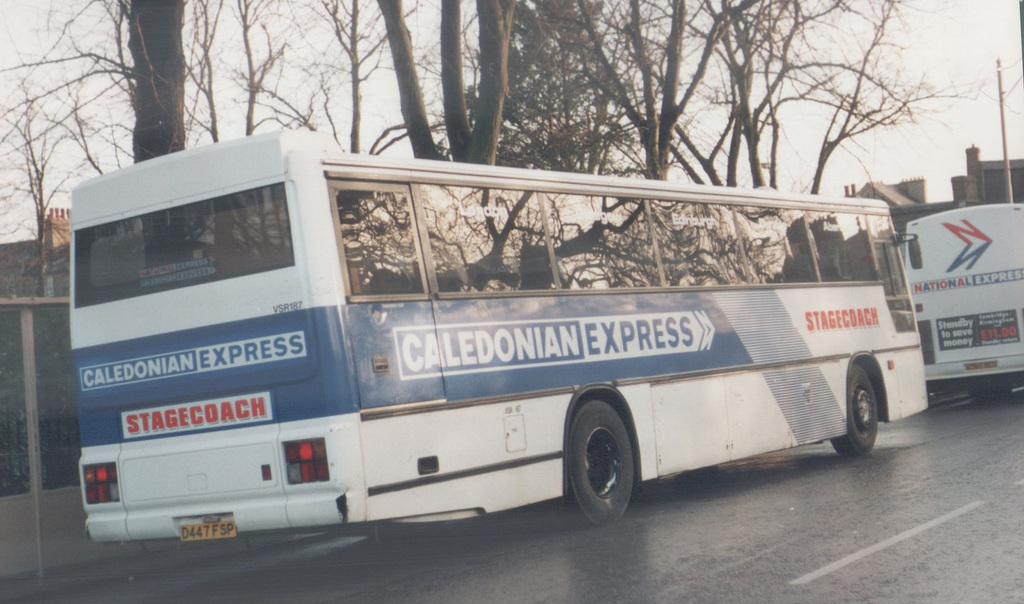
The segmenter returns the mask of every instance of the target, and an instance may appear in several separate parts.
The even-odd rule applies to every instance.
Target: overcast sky
[[[896,183],[905,179],[922,177],[927,180],[929,201],[942,202],[952,200],[950,177],[966,173],[964,150],[972,145],[979,146],[983,160],[1002,160],[996,61],[1003,59],[1008,146],[1010,158],[1024,158],[1024,88],[1022,80],[1019,0],[919,0],[919,5],[934,8],[934,12],[911,14],[913,24],[902,40],[908,49],[900,58],[912,70],[926,71],[936,84],[954,83],[972,92],[970,98],[952,101],[940,112],[898,130],[860,139],[861,148],[848,149],[833,159],[826,171],[823,194],[842,195],[844,185],[855,184],[859,187],[869,181]],[[0,65],[11,65],[26,39],[35,42],[34,26],[28,25],[22,15],[42,19],[49,7],[69,8],[68,3],[48,0],[0,0],[4,15],[0,31]],[[809,156],[793,165],[803,173],[782,176],[783,182],[807,182],[816,158]],[[385,105],[366,97],[367,110]],[[11,84],[0,77],[0,83],[6,90]],[[815,148],[813,144],[803,147],[811,154]]]
[[[948,109],[915,125],[862,141],[866,152],[856,151],[863,167],[848,158],[829,166],[824,194],[842,194],[844,183],[862,185],[870,180],[890,184],[917,177],[926,178],[929,202],[952,201],[951,176],[966,174],[965,149],[973,145],[979,146],[982,160],[1002,160],[1002,145],[997,88],[997,59],[1002,59],[1009,158],[1024,158],[1024,94],[1021,83],[1022,75],[1019,0],[948,0],[937,13],[920,15],[920,27],[908,34],[906,61],[927,70],[936,83],[955,82],[979,91],[970,98],[951,102]]]

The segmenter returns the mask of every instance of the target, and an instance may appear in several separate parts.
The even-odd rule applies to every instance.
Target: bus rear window
[[[275,184],[79,230],[75,234],[75,306],[80,307],[139,296],[291,266],[294,262],[293,251],[283,184]]]

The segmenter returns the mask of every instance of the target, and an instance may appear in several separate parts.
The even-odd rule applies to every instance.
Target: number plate
[[[987,361],[985,362],[965,363],[964,366],[967,371],[973,371],[998,368],[998,361]]]
[[[233,521],[223,521],[219,522],[210,522],[194,524],[187,524],[181,525],[179,529],[181,541],[191,541],[232,538],[237,537],[237,527]]]

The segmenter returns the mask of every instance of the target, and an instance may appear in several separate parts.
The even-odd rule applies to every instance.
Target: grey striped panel
[[[751,292],[716,292],[714,296],[755,364],[801,361],[811,358],[810,350],[792,321],[776,292],[768,290]],[[846,433],[845,406],[839,404],[819,367],[804,367],[799,369],[765,372],[763,376],[793,433],[798,444],[806,444],[841,435]]]

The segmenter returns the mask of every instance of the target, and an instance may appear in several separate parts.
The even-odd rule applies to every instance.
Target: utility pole
[[[1003,85],[1001,60],[997,58],[997,77],[1000,115],[1004,169],[1005,188],[1007,203],[1014,203],[1011,175],[1011,169],[1008,154],[1005,112],[1005,107]]]

